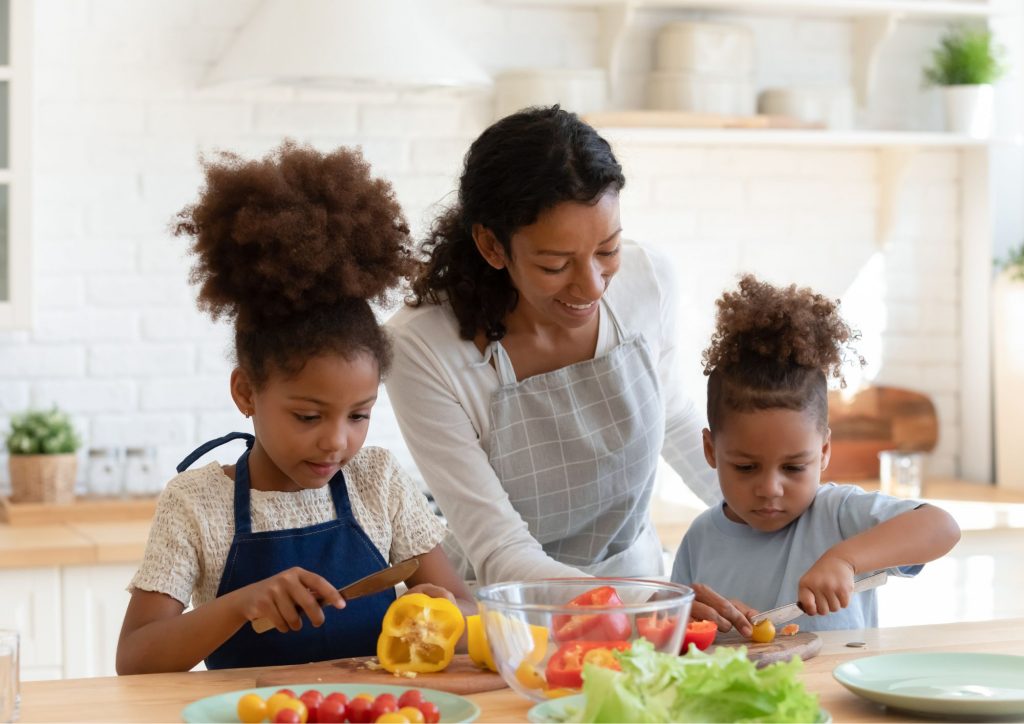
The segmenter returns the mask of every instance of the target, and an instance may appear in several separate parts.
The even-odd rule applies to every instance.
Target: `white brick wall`
[[[484,94],[292,91],[279,89],[241,92],[201,89],[198,82],[257,0],[39,0],[36,4],[36,130],[34,158],[35,322],[31,333],[0,332],[0,421],[29,404],[58,403],[73,412],[89,445],[153,445],[170,477],[173,464],[201,440],[247,426],[228,397],[229,331],[195,312],[184,242],[167,232],[174,212],[193,199],[201,180],[196,155],[222,147],[248,155],[263,153],[288,135],[324,148],[358,143],[377,171],[391,179],[415,229],[422,233],[439,203],[449,200],[467,145],[491,119],[491,96]],[[681,332],[697,400],[704,398],[698,360],[712,325],[713,301],[740,271],[751,270],[771,279],[811,284],[831,294],[884,300],[887,319],[854,318],[881,353],[872,363],[879,381],[916,387],[937,397],[943,433],[932,471],[953,474],[957,463],[957,193],[960,160],[954,151],[918,154],[909,170],[888,247],[881,251],[876,242],[878,156],[866,150],[714,148],[621,141],[616,147],[630,177],[622,206],[627,234],[670,252],[685,296]],[[598,63],[599,16],[590,10],[511,6],[479,0],[434,0],[435,9],[451,21],[454,35],[491,73],[518,67],[581,67]],[[760,51],[758,85],[848,80],[850,29],[845,22],[774,18],[738,18],[756,30]],[[904,69],[884,77],[866,120],[888,120],[890,127],[935,128],[931,97],[919,91],[917,69],[937,28],[922,24],[906,28],[885,48],[886,67]],[[645,11],[630,35],[623,57],[626,82],[615,102],[636,104],[642,98],[653,34],[662,21],[688,15],[679,11]],[[400,449],[401,441],[384,401],[375,416],[368,442]],[[876,286],[856,275],[876,253],[883,259]]]

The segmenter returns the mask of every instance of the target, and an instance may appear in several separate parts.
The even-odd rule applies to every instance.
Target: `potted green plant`
[[[77,469],[76,451],[80,445],[80,439],[74,429],[68,416],[55,407],[48,411],[31,410],[12,417],[10,430],[6,439],[6,446],[9,453],[9,467],[13,502],[71,503],[74,499],[74,488]]]
[[[976,137],[986,137],[991,134],[994,96],[993,83],[1006,72],[1003,60],[1005,50],[996,43],[990,29],[961,25],[952,28],[943,36],[938,47],[932,50],[931,65],[924,69],[925,83],[943,88],[947,130]]]
[[[1024,410],[1019,402],[1024,399],[1024,241],[996,263],[999,271],[994,283],[993,304],[993,369],[996,475],[996,481],[1001,486],[1024,490],[1024,461],[1019,452],[1021,430],[1024,426]]]

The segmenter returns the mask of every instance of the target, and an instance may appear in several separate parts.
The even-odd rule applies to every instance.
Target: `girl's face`
[[[380,379],[378,364],[370,354],[360,354],[349,360],[339,355],[322,355],[310,359],[299,373],[290,377],[273,373],[260,389],[254,390],[241,370],[236,369],[232,376],[232,394],[243,413],[252,414],[256,439],[250,458],[252,487],[267,490],[296,490],[322,487],[360,450],[366,438],[371,410],[377,398]]]
[[[783,409],[769,409],[749,412],[727,411],[724,416],[724,423],[713,437],[707,428],[703,432],[705,457],[712,468],[717,469],[720,484],[726,504],[725,513],[729,519],[764,532],[779,531],[801,515],[812,503],[819,485],[822,471],[827,467],[830,455],[830,431],[820,432],[812,415],[806,412]]]
[[[519,228],[511,237],[511,259],[491,232],[478,225],[473,231],[478,247],[489,263],[496,268],[506,268],[520,296],[518,306],[513,312],[536,324],[551,324],[570,329],[582,327],[595,317],[600,299],[619,266],[620,232],[619,201],[617,192],[607,191],[592,205],[574,202],[563,202],[542,213],[535,223]]]

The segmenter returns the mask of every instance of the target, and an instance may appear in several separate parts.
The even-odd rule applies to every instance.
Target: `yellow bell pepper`
[[[443,598],[434,598],[421,593],[414,593],[397,598],[389,607],[383,619],[377,646],[377,656],[383,668],[392,673],[414,672],[419,673],[428,673],[440,671],[446,668],[453,658],[455,646],[465,628],[465,623],[461,612],[456,605]]]
[[[507,639],[521,627],[524,635],[516,637],[517,644],[521,645],[532,640],[532,647],[523,659],[523,663],[538,663],[545,655],[548,643],[548,629],[544,626],[529,624],[529,639],[525,635],[526,623],[506,618],[497,612],[488,612],[487,615],[499,620]],[[488,641],[484,621],[479,614],[466,617],[469,656],[476,665],[498,673]]]

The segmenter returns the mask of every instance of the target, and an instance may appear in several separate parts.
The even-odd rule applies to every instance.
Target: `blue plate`
[[[869,700],[906,711],[950,717],[965,716],[1007,716],[1024,714],[1024,656],[1003,654],[930,652],[880,655],[848,661],[834,668],[833,677],[851,691]]]
[[[536,724],[554,724],[573,720],[582,712],[585,705],[585,694],[577,694],[537,704],[528,711],[528,720]],[[825,709],[820,709],[814,724],[831,724],[832,720],[831,716]]]
[[[362,693],[368,693],[374,696],[384,693],[391,693],[397,698],[406,691],[415,688],[421,692],[424,699],[431,701],[438,706],[441,722],[474,722],[480,713],[479,707],[471,701],[463,697],[445,692],[418,687],[386,685],[344,684],[298,684],[245,689],[212,696],[195,701],[183,709],[182,716],[185,722],[238,722],[237,711],[237,702],[243,695],[254,693],[265,699],[282,688],[288,688],[300,695],[310,689],[316,689],[326,696],[331,693],[340,692],[351,698]]]

